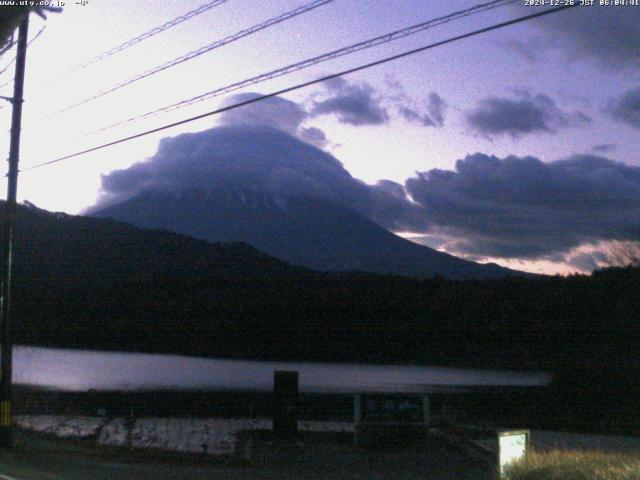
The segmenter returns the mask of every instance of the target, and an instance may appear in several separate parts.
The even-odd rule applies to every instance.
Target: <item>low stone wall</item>
[[[16,415],[16,424],[24,429],[65,438],[95,440],[98,445],[127,446],[134,448],[152,448],[181,452],[202,453],[219,456],[234,455],[238,446],[239,432],[257,430],[272,430],[272,423],[270,419],[230,419],[210,418],[206,419],[186,418],[141,418],[135,419],[52,415]],[[299,431],[318,432],[353,432],[353,424],[349,422],[315,421],[298,421]]]

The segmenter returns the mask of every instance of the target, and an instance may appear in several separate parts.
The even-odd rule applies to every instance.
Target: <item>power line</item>
[[[14,57],[1,69],[0,70],[0,75],[2,75],[9,70],[10,67],[12,66],[16,59],[16,57]],[[10,81],[8,80],[0,84],[0,88],[2,88],[10,83]]]
[[[107,88],[83,100],[72,105],[56,111],[44,118],[50,118],[58,114],[68,111],[91,101],[118,90],[135,82],[167,69],[185,62],[216,49],[267,28],[280,23],[315,9],[326,4],[333,2],[335,0],[315,0],[310,3],[304,5],[269,19],[246,29],[241,30],[235,33],[169,61],[159,66],[153,68]]]
[[[43,33],[46,28],[46,25],[39,30],[36,34],[27,44],[27,48]],[[7,65],[0,70],[0,75],[4,74],[11,66],[16,60],[16,57],[13,57],[11,61],[9,61]],[[5,81],[4,83],[0,84],[0,88],[2,88],[10,83],[10,81]]]
[[[0,55],[2,55],[8,51],[16,45],[16,42],[14,41],[13,34],[12,35],[4,44],[0,46]]]
[[[297,90],[332,79],[357,72],[444,45],[502,28],[575,7],[576,5],[567,5],[545,10],[517,18],[440,41],[410,50],[369,63],[355,67],[279,90],[274,92],[250,99],[162,126],[87,149],[26,168],[21,171],[29,171],[103,149],[188,123],[264,100]]]
[[[124,50],[145,40],[209,10],[225,3],[230,0],[213,0],[199,7],[150,30],[139,35],[87,60],[80,64],[68,70],[56,79],[57,80],[74,73]]]
[[[252,85],[260,83],[291,73],[305,69],[317,64],[397,40],[464,17],[517,2],[518,0],[495,0],[424,22],[379,36],[311,58],[247,79],[218,88],[188,99],[177,102],[106,126],[90,132],[84,135],[89,135],[111,129],[115,127],[154,116],[158,114],[182,108]]]

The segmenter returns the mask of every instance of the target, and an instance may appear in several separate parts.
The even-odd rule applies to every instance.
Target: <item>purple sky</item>
[[[640,218],[640,7],[579,7],[439,48],[285,96],[285,102],[258,110],[233,113],[240,122],[252,115],[318,146],[335,156],[352,176],[370,184],[388,179],[404,187],[409,198],[425,210],[423,222],[405,222],[402,235],[477,261],[493,261],[516,268],[549,272],[588,271],[602,263],[602,251],[610,240],[637,238]],[[171,1],[91,0],[84,7],[68,1],[65,11],[44,22],[33,16],[31,36],[46,24],[46,29],[28,53],[22,167],[213,109],[228,99],[220,97],[100,135],[81,137],[83,132],[350,44],[475,5],[472,1],[394,0],[340,0],[148,78],[66,113],[42,121],[44,115],[76,102],[111,85],[220,38],[306,3],[301,0],[256,1],[233,0],[56,83],[50,80],[80,62],[202,4],[204,0]],[[43,208],[77,213],[94,204],[99,195],[102,175],[152,157],[161,137],[211,128],[223,120],[213,117],[153,136],[21,175],[19,196]],[[265,93],[538,10],[517,3],[456,21],[416,35],[238,91]],[[0,68],[12,57],[11,51],[0,58]],[[0,111],[8,129],[8,107]],[[0,94],[10,94],[9,85]]]

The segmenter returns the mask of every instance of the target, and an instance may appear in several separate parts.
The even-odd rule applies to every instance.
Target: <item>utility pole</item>
[[[12,347],[10,310],[13,237],[16,213],[17,186],[23,95],[27,44],[29,14],[27,13],[19,26],[13,97],[9,100],[12,104],[12,118],[9,156],[7,196],[5,206],[3,249],[3,258],[0,305],[0,448],[7,449],[13,447],[12,406]]]

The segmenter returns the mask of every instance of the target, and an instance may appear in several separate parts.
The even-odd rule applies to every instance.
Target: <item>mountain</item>
[[[353,177],[334,156],[281,130],[259,125],[226,125],[206,130],[162,139],[155,155],[148,160],[110,173],[102,178],[102,200],[86,213],[92,217],[111,218],[146,228],[161,228],[213,242],[245,242],[268,254],[293,264],[321,271],[355,271],[428,277],[439,275],[454,279],[503,277],[509,275],[526,275],[493,264],[483,265],[461,259],[403,239],[389,230],[424,229],[425,210],[408,200],[402,186],[389,181],[369,185]]]
[[[117,280],[204,280],[216,278],[232,278],[262,276],[269,277],[299,274],[303,270],[271,257],[244,243],[214,244],[170,232],[157,230],[146,230],[116,221],[48,212],[32,206],[19,205],[15,230],[14,265],[14,279],[21,283],[59,281],[84,282],[95,280],[102,282]],[[4,202],[0,202],[0,216],[4,215]]]
[[[199,188],[178,193],[156,192],[144,192],[124,202],[94,212],[92,216],[115,219],[146,228],[160,228],[215,242],[246,242],[260,250],[290,263],[322,271],[359,271],[416,276],[430,276],[441,275],[451,279],[474,278],[493,278],[521,274],[494,264],[483,265],[461,259],[409,241],[395,235],[348,207],[325,200],[308,196],[278,194],[228,188],[208,189]]]

